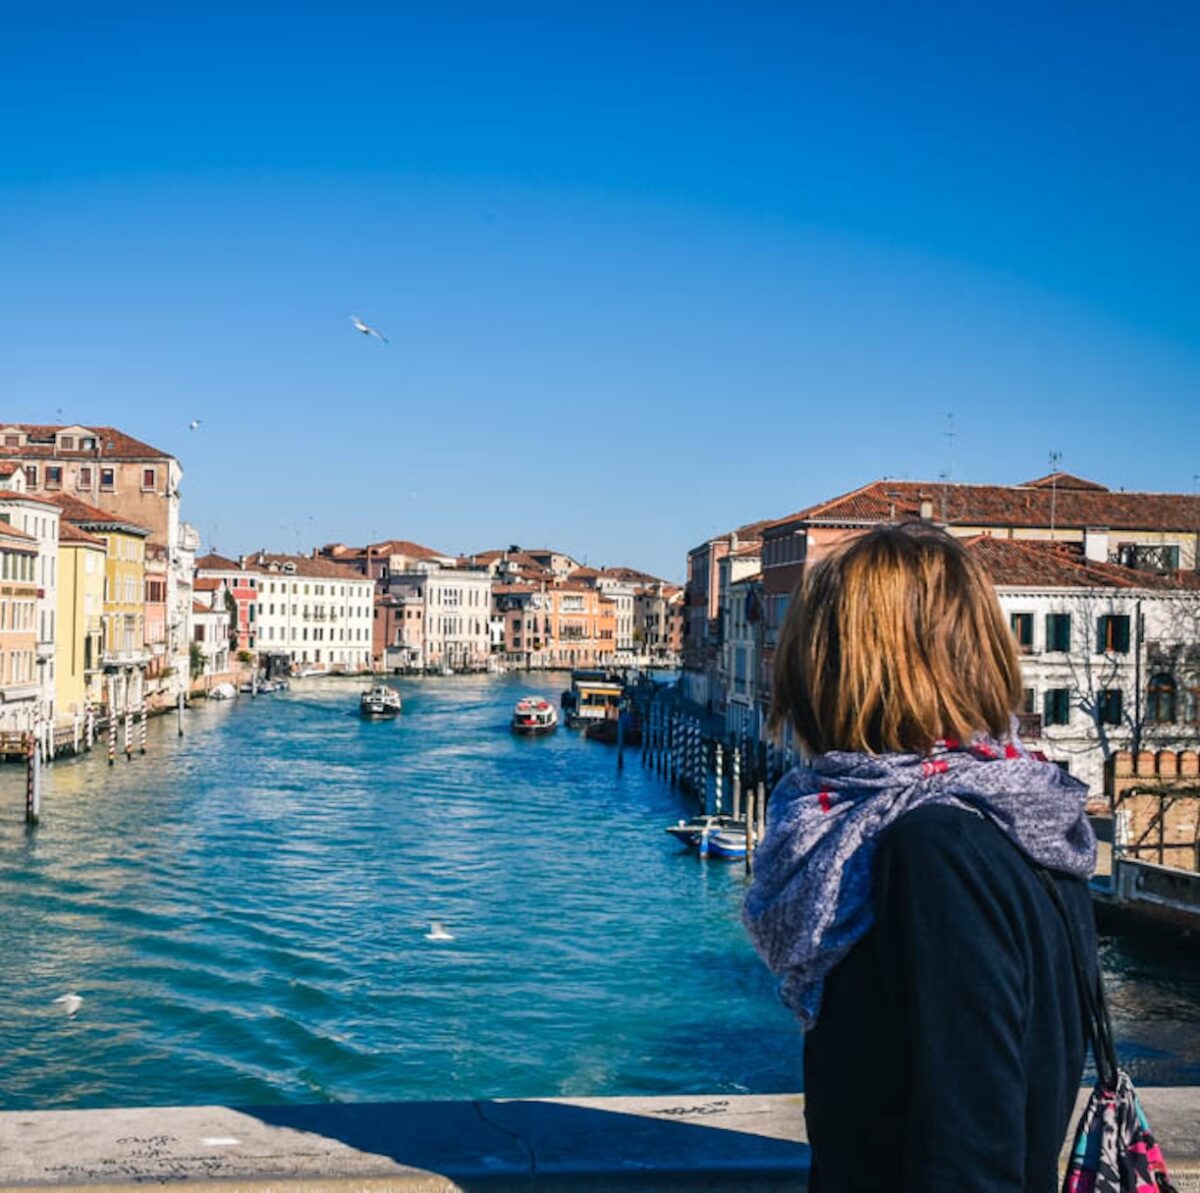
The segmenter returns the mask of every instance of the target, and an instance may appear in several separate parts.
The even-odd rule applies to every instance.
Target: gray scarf
[[[754,858],[754,880],[744,902],[743,919],[755,946],[772,971],[782,978],[781,996],[807,1030],[816,1022],[825,977],[873,924],[872,877],[874,853],[881,833],[907,812],[931,804],[965,805],[987,815],[1025,854],[1044,867],[1085,878],[1094,871],[1096,840],[1084,812],[1087,787],[1053,764],[1031,757],[1014,736],[1004,743],[977,737],[966,749],[948,741],[928,755],[830,752],[786,773],[769,800],[766,832]]]

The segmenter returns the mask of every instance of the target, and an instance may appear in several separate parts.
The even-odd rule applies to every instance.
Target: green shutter
[[[1108,629],[1110,618],[1108,615],[1101,615],[1097,620],[1096,653],[1104,653],[1108,648]]]

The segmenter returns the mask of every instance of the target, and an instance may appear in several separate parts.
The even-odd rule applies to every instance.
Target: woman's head
[[[815,563],[791,604],[783,626],[774,662],[773,722],[790,721],[811,751],[925,752],[945,736],[965,740],[979,730],[1003,737],[1021,697],[1020,671],[1015,649],[990,581],[974,558],[952,537],[924,523],[884,526],[847,542]]]

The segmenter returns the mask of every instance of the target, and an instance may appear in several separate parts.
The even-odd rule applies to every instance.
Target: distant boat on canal
[[[385,684],[377,684],[362,694],[360,701],[360,711],[363,718],[374,719],[393,718],[402,711],[402,699],[399,692]]]
[[[512,715],[511,728],[514,734],[530,736],[544,735],[554,732],[558,726],[558,714],[553,705],[543,698],[530,696],[523,698],[517,702]]]

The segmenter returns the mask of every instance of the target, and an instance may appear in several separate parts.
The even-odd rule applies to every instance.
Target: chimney
[[[933,502],[931,498],[927,497],[922,497],[920,503],[920,516],[922,520],[931,521],[933,517]]]

